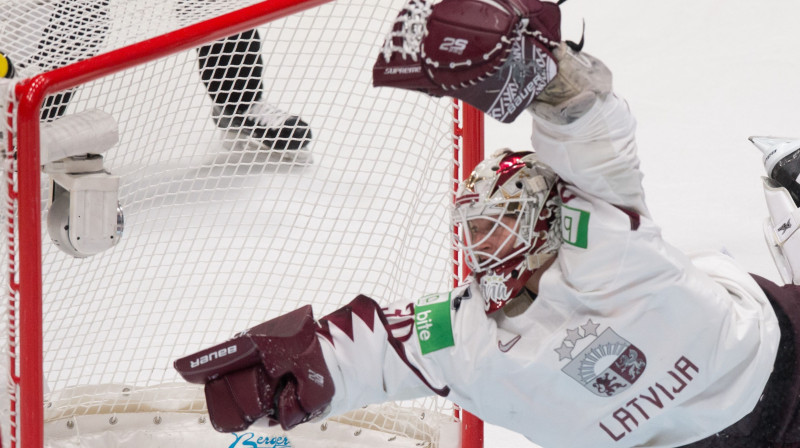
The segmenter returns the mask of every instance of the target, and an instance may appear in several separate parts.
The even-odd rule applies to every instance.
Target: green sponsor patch
[[[427,354],[454,345],[450,308],[450,294],[443,295],[434,294],[426,296],[419,300],[415,308],[415,326],[422,354]]]
[[[562,205],[561,216],[561,228],[562,238],[564,242],[585,249],[588,245],[588,231],[590,212]]]

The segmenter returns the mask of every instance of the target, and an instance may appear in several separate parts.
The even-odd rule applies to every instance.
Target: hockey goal
[[[4,185],[2,271],[7,306],[3,322],[7,381],[2,408],[2,447],[35,446],[173,446],[178,442],[196,447],[281,446],[476,446],[481,434],[459,435],[455,406],[439,398],[374,406],[286,433],[260,426],[241,434],[218,434],[206,420],[202,389],[182,382],[172,368],[173,359],[228,338],[238,331],[311,302],[320,317],[362,293],[384,302],[450,289],[459,271],[451,244],[447,207],[455,181],[482,157],[482,117],[474,110],[409,92],[371,87],[371,66],[403,0],[368,2],[361,0],[139,0],[0,0],[0,52],[6,58],[9,78],[0,80]],[[299,116],[311,131],[310,144],[296,151],[258,146],[265,139],[216,126],[214,99],[202,67],[212,57],[228,57],[224,74],[257,74],[263,114],[274,113],[273,106]],[[210,43],[238,34],[238,43],[219,54],[203,50]],[[228,54],[256,49],[262,62]],[[217,89],[241,90],[237,83]]]

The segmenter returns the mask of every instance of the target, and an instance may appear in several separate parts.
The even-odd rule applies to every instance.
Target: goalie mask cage
[[[473,109],[402,90],[371,88],[371,64],[404,1],[276,0],[257,2],[241,0],[0,0],[0,49],[16,70],[15,78],[2,80],[4,205],[3,279],[7,305],[4,324],[7,385],[2,391],[2,446],[33,448],[41,446],[174,446],[177,442],[195,447],[280,446],[480,446],[482,423],[439,398],[373,406],[323,421],[302,425],[287,434],[260,424],[238,434],[216,434],[207,420],[202,388],[183,382],[172,368],[174,359],[230,337],[238,331],[311,302],[318,318],[363,293],[385,303],[449,289],[462,271],[453,252],[447,208],[455,183],[482,158],[482,115]],[[103,155],[102,169],[118,178],[117,199],[124,215],[124,231],[117,245],[85,258],[75,258],[57,248],[48,233],[47,220],[55,190],[40,153],[40,127],[60,129],[58,142],[98,140],[109,120],[89,122],[99,129],[70,129],[67,118],[88,112],[111,118],[119,141]],[[198,73],[199,45],[256,28],[263,59],[263,100],[307,121],[314,137],[304,151],[280,151],[261,148],[245,135],[218,129],[211,117],[213,104]],[[474,431],[460,436],[456,415]]]

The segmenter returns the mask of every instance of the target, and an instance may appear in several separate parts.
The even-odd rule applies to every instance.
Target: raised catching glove
[[[284,431],[320,415],[328,408],[334,393],[334,385],[323,356],[310,306],[306,306],[256,326],[225,342],[175,361],[174,366],[186,381],[205,385],[205,393],[210,420],[217,431],[230,432],[243,430],[259,418],[267,417],[271,424],[280,424]]]
[[[560,11],[557,4],[535,0],[444,0],[432,7],[432,0],[410,0],[399,15],[373,68],[373,82],[375,86],[387,86],[419,91],[435,96],[450,96],[464,101],[502,122],[511,122],[519,115],[556,75],[557,67],[551,50],[560,42]]]

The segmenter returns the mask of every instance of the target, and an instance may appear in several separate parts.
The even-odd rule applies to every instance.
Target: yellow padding
[[[2,53],[0,53],[0,78],[9,78],[13,76],[13,73],[11,63],[6,56]]]

